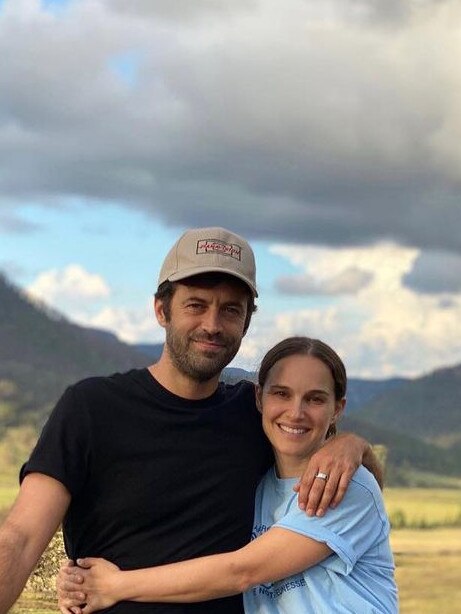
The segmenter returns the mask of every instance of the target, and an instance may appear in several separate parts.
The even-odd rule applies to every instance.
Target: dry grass
[[[461,595],[460,571],[461,567],[461,528],[440,528],[429,530],[400,530],[392,532],[391,540],[396,562],[396,575],[400,597],[401,614],[441,614],[458,611]]]
[[[2,511],[5,513],[7,509],[11,506],[18,492],[19,487],[18,478],[18,474],[11,471],[9,472],[0,472],[0,512]]]
[[[55,614],[58,610],[55,599],[51,600],[26,592],[24,592],[21,597],[21,598],[13,607],[8,614]]]

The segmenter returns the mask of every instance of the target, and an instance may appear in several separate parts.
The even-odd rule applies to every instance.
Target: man
[[[20,493],[0,532],[0,614],[7,612],[62,520],[68,557],[102,556],[126,569],[144,567],[235,549],[248,541],[252,527],[254,491],[259,478],[272,461],[254,404],[253,386],[246,381],[230,387],[219,383],[220,372],[234,357],[250,323],[256,292],[254,255],[246,240],[222,228],[204,228],[187,231],[170,250],[160,272],[154,306],[157,320],[167,333],[162,358],[148,368],[108,377],[90,378],[68,388],[57,404],[27,464],[22,468]],[[350,477],[364,455],[370,456],[369,445],[350,434],[345,445],[340,437],[324,448],[313,460],[305,476],[301,497],[304,502],[313,483],[307,510],[324,509],[336,493],[335,502],[340,500]],[[122,603],[108,610],[115,613],[242,613],[241,598],[232,597],[199,604],[148,604]]]

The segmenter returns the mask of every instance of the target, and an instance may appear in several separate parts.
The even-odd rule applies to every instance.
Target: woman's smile
[[[288,424],[282,423],[278,423],[279,428],[285,433],[289,434],[290,435],[303,435],[307,433],[308,431],[307,426],[306,428],[298,426],[292,426]]]

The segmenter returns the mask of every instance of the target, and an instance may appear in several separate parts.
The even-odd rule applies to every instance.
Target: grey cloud
[[[18,216],[11,214],[5,213],[7,214],[0,214],[0,233],[11,234],[25,234],[37,231],[40,227],[38,224],[25,220]]]
[[[461,256],[457,254],[440,251],[422,253],[416,260],[412,270],[403,279],[404,285],[413,290],[420,293],[432,294],[451,293],[461,293]],[[449,303],[445,302],[443,306],[446,308]]]
[[[333,277],[323,280],[319,280],[307,274],[303,275],[285,276],[278,278],[276,282],[276,287],[282,294],[299,295],[334,295],[355,294],[369,284],[373,277],[371,273],[359,269],[355,267],[350,267],[339,274]]]
[[[385,3],[380,0],[350,0],[345,4],[343,9],[350,18],[360,21],[376,25],[386,26],[391,25],[393,26],[405,23],[411,14],[412,2],[407,0],[387,0]]]
[[[226,0],[202,0],[198,2],[190,2],[190,0],[135,0],[103,0],[108,8],[127,14],[140,16],[144,18],[175,20],[179,22],[194,19],[209,19],[214,16],[227,15],[240,11],[250,11],[255,9],[258,4],[256,0],[234,0],[230,2]],[[414,0],[388,0],[384,2],[380,0],[349,0],[345,3],[341,0],[323,0],[324,9],[326,13],[333,12],[350,22],[366,23],[378,26],[397,25],[406,21],[414,10],[415,4]],[[316,0],[302,0],[298,2],[291,0],[292,10],[299,10],[301,4],[315,14],[320,14],[315,6]],[[429,0],[434,2],[439,0]]]
[[[455,308],[457,304],[453,299],[443,297],[438,301],[438,305],[439,309],[444,310],[449,310]]]
[[[189,0],[137,0],[134,2],[131,0],[103,0],[109,10],[115,10],[125,14],[134,15],[144,18],[149,17],[156,20],[161,19],[170,20],[180,22],[194,20],[199,20],[203,18],[209,19],[211,15],[228,15],[236,11],[246,8],[254,8],[256,4],[256,0],[234,0],[230,2],[227,0],[200,0],[200,2],[192,2]]]
[[[127,1],[79,4],[62,20],[0,18],[0,94],[0,191],[12,203],[83,197],[89,201],[106,200],[141,209],[171,225],[223,224],[254,238],[334,245],[369,244],[386,238],[415,247],[461,251],[459,153],[455,129],[461,114],[456,98],[457,68],[446,59],[456,56],[456,35],[444,31],[445,46],[436,46],[438,29],[430,30],[446,3],[429,3],[419,19],[427,19],[423,47],[419,23],[410,10],[397,31],[350,23],[343,13],[344,2],[330,2],[329,28],[323,28],[323,3],[299,2],[291,13],[270,2],[233,2],[231,19],[221,16],[225,2],[186,3],[142,2],[129,4],[158,16],[160,20],[134,17]],[[128,88],[109,67],[112,57],[134,50],[138,55],[136,86]],[[376,2],[361,2],[381,24]],[[204,22],[187,18],[183,11],[200,12]],[[397,3],[391,2],[387,9],[398,20]],[[213,28],[204,27],[208,15],[213,15]],[[166,14],[177,15],[178,20],[161,21]],[[429,56],[424,49],[435,47]]]

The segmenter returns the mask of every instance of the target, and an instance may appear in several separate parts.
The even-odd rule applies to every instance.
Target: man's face
[[[166,331],[166,346],[172,362],[179,371],[195,381],[204,382],[220,374],[224,367],[228,365],[238,351],[243,336],[247,304],[247,291],[237,283],[223,282],[211,288],[183,283],[178,283],[171,302],[169,318],[160,315],[159,321]]]

